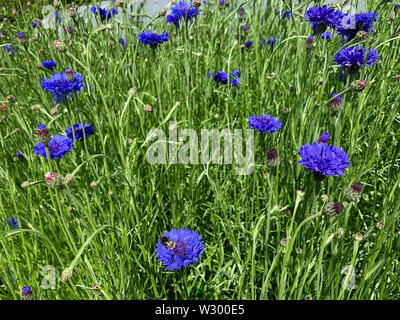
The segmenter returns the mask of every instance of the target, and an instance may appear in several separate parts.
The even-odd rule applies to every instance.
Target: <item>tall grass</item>
[[[57,52],[52,42],[60,37],[55,30],[31,27],[35,14],[25,15],[14,24],[1,26],[7,37],[1,39],[1,45],[19,46],[16,55],[0,52],[0,100],[7,108],[0,125],[0,222],[0,299],[19,299],[22,286],[31,286],[35,299],[303,299],[308,296],[314,299],[398,299],[400,294],[398,277],[399,239],[399,141],[400,137],[399,96],[399,17],[392,2],[366,1],[367,12],[380,8],[375,31],[359,44],[379,51],[381,63],[362,69],[362,78],[367,81],[367,88],[359,93],[348,91],[343,94],[343,110],[334,116],[328,108],[332,93],[346,91],[348,85],[338,80],[340,72],[332,60],[340,48],[347,46],[334,31],[331,42],[317,39],[310,52],[306,51],[305,44],[313,29],[303,16],[311,2],[283,1],[232,1],[221,9],[218,1],[207,1],[194,23],[182,24],[180,30],[166,23],[162,15],[142,20],[144,12],[139,9],[136,16],[128,16],[122,6],[123,22],[113,18],[114,29],[101,30],[79,17],[68,22],[67,13],[62,23],[75,27],[73,35],[64,35],[67,53]],[[169,121],[176,121],[181,129],[248,129],[248,116],[268,113],[282,120],[282,129],[273,135],[255,133],[255,168],[251,175],[236,175],[234,165],[192,164],[148,164],[145,155],[150,143],[146,142],[147,132],[160,126],[167,134]],[[197,231],[204,240],[205,250],[199,263],[176,272],[169,272],[155,259],[155,243],[166,230],[182,227]],[[344,176],[326,178],[317,189],[311,173],[297,163],[300,146],[317,140],[324,130],[331,134],[330,144],[344,148],[352,163]],[[71,153],[59,161],[46,160],[33,153],[37,124],[47,124],[54,133],[63,133],[66,127],[78,122],[93,124],[96,134],[81,143],[76,143]],[[40,77],[49,78],[52,72],[35,67],[44,60],[56,60],[58,72],[68,67],[85,76],[86,90],[56,107],[58,112],[52,116],[52,97],[40,85]],[[138,43],[137,33],[150,27],[159,32],[168,31],[171,39],[154,50]],[[51,189],[44,183],[44,174],[50,170],[66,175],[78,168],[75,182],[64,189]],[[228,74],[235,69],[241,70],[240,87],[219,85],[207,77],[208,71],[225,70]],[[326,198],[345,203],[345,209],[335,220],[320,214]],[[356,180],[364,185],[362,199],[357,203],[345,202],[344,192]],[[348,291],[342,285],[344,266],[353,266],[356,272],[356,288]],[[49,265],[56,269],[56,283],[53,289],[43,288],[43,267]],[[274,171],[265,165],[266,152],[271,148],[278,150],[282,162]],[[68,281],[61,281],[61,272],[75,260],[73,275]],[[5,220],[17,216],[23,224],[20,229],[10,230]],[[279,42],[272,49],[261,41],[279,35]],[[290,21],[276,13],[276,9],[295,12]],[[28,40],[24,46],[16,42],[16,35],[21,30]],[[27,160],[14,162],[15,152],[22,152]],[[127,50],[120,49],[119,37],[126,38]],[[102,295],[93,295],[94,283],[100,288]],[[251,49],[244,49],[244,41],[254,41]],[[246,11],[242,20],[237,12],[241,6]],[[25,180],[33,183],[28,189],[20,186]],[[16,97],[13,104],[6,100],[7,94]],[[362,241],[355,241],[357,231],[363,235]],[[135,95],[128,94],[132,86],[138,88]],[[152,107],[151,113],[143,110],[146,104]],[[385,223],[382,230],[376,226],[379,221]],[[287,246],[280,245],[283,238],[288,240]],[[31,40],[37,30],[37,41]]]

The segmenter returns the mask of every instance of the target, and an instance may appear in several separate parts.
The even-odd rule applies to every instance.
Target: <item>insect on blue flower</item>
[[[167,270],[179,270],[183,267],[187,267],[192,264],[198,262],[204,249],[204,244],[199,234],[186,228],[182,228],[180,229],[173,229],[165,233],[158,239],[158,243],[156,245],[156,256],[158,261],[163,263]]]

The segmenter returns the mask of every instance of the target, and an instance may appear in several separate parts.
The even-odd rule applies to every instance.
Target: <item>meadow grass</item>
[[[381,61],[370,67],[362,67],[359,79],[367,80],[367,87],[359,93],[348,90],[350,81],[339,82],[340,68],[332,61],[339,50],[355,42],[346,43],[333,30],[331,42],[316,38],[310,50],[306,50],[306,42],[313,29],[303,16],[311,5],[309,1],[232,1],[220,8],[219,1],[208,0],[192,23],[182,23],[179,29],[167,23],[162,15],[146,18],[142,9],[130,17],[123,6],[118,9],[124,18],[109,20],[115,28],[93,27],[91,21],[99,18],[91,14],[87,23],[81,16],[68,20],[67,7],[57,9],[66,13],[61,25],[74,26],[73,35],[63,34],[66,52],[57,51],[52,42],[62,39],[56,30],[30,27],[38,16],[34,11],[22,15],[12,24],[2,23],[0,28],[7,37],[0,38],[1,46],[10,44],[18,48],[15,55],[0,51],[0,101],[8,110],[1,112],[0,137],[0,299],[19,299],[22,286],[30,286],[35,299],[398,299],[400,294],[398,278],[399,238],[399,147],[400,132],[399,99],[399,16],[392,1],[366,1],[366,10],[379,13],[374,31],[357,44],[377,50]],[[150,129],[160,128],[168,132],[169,121],[177,121],[179,128],[204,129],[249,129],[248,116],[269,114],[281,120],[283,127],[272,135],[255,132],[255,164],[253,174],[237,176],[234,165],[196,164],[149,164],[145,157],[150,143],[145,140]],[[198,263],[177,271],[169,271],[155,258],[155,247],[159,237],[167,230],[184,227],[199,232],[206,247]],[[349,155],[350,166],[342,176],[328,177],[318,185],[310,172],[297,163],[300,146],[317,140],[325,130],[331,134],[330,143],[343,149]],[[88,123],[94,127],[95,135],[74,144],[72,151],[60,160],[47,160],[34,154],[37,125],[44,124],[56,135],[75,123]],[[49,78],[53,72],[35,66],[45,60],[55,60],[61,73],[67,67],[84,76],[86,89],[54,107],[52,96],[40,86],[41,78]],[[138,33],[151,28],[159,33],[167,30],[170,39],[155,50],[138,42]],[[241,72],[239,87],[221,85],[207,77],[208,72],[223,70],[229,74],[235,69]],[[75,182],[57,190],[46,185],[44,176],[49,170],[64,175],[75,173]],[[321,213],[327,199],[344,203],[344,210],[335,220]],[[363,184],[362,200],[354,204],[345,199],[345,190],[356,180]],[[54,266],[56,285],[48,290],[42,286],[44,266]],[[266,152],[272,148],[278,149],[281,164],[274,170],[265,164]],[[346,265],[355,269],[356,288],[349,290],[342,283]],[[328,109],[333,92],[343,93],[342,110],[334,114]],[[17,217],[22,224],[19,229],[9,229],[6,219]],[[280,36],[274,48],[262,44],[262,38]],[[72,265],[73,273],[69,280],[62,281],[61,272]],[[294,12],[291,20],[280,16],[277,9]],[[27,42],[18,44],[16,32],[23,32]],[[14,161],[17,151],[25,155],[25,160]],[[100,288],[101,295],[94,295],[93,284]],[[119,43],[120,38],[126,38],[126,51]],[[253,41],[253,47],[244,48],[245,41]],[[355,239],[355,233],[362,233],[362,241]],[[20,187],[25,180],[31,183],[30,187]],[[244,16],[240,18],[238,8],[243,8]],[[14,96],[14,102],[6,100],[8,95]]]

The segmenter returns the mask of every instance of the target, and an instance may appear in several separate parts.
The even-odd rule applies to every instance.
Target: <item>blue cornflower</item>
[[[84,138],[94,134],[94,129],[92,125],[86,124],[82,126],[81,122],[73,125],[74,130],[72,132],[72,128],[70,125],[65,131],[65,132],[68,138],[72,141],[73,141],[73,135],[75,135],[75,139],[76,141],[80,141],[84,139]]]
[[[248,27],[247,26],[243,26],[243,31],[246,32],[248,31]]]
[[[204,244],[199,234],[186,228],[180,229],[173,229],[163,234],[156,245],[156,256],[158,261],[163,263],[167,270],[180,270],[182,266],[186,267],[194,263],[198,262],[204,249]]]
[[[44,61],[41,63],[44,68],[51,70],[56,67],[57,63],[56,62],[51,60],[46,60],[48,61]]]
[[[169,40],[169,35],[166,31],[159,35],[151,30],[149,31],[145,31],[139,34],[138,37],[140,43],[145,43],[143,44],[149,45],[153,48],[155,48],[160,44]]]
[[[330,138],[330,136],[328,132],[323,132],[320,138],[319,138],[317,142],[319,143],[323,142],[321,143],[327,143]]]
[[[268,41],[268,46],[272,48],[279,42],[279,36],[277,37],[273,37],[271,36]],[[264,38],[263,45],[265,44],[265,40]]]
[[[33,296],[30,286],[24,286],[22,289],[21,294],[21,298],[25,300],[29,300],[32,299]]]
[[[321,7],[320,6],[313,8],[308,9],[306,13],[305,17],[311,24],[313,28],[316,33],[320,34],[326,31],[327,27],[336,28],[341,21],[344,14],[340,10],[337,11],[333,8],[329,8],[325,5]]]
[[[321,35],[320,37],[325,40],[330,41],[332,38],[332,34],[328,31],[324,32],[326,33],[321,34]]]
[[[246,43],[245,41],[245,46],[246,48],[250,48],[253,44],[253,42],[251,41],[247,41]]]
[[[191,3],[187,3],[184,1],[180,1],[180,2],[173,6],[171,14],[167,15],[165,20],[169,23],[174,24],[178,27],[180,26],[179,24],[181,20],[185,20],[186,16],[188,21],[190,21],[200,13],[200,10],[192,6],[189,10]]]
[[[374,12],[368,12],[366,13],[357,14],[353,15],[349,14],[344,16],[341,23],[337,29],[337,33],[341,35],[346,37],[347,41],[353,39],[359,31],[364,31],[367,33],[374,30],[374,23],[378,18],[377,13],[374,18]]]
[[[350,166],[348,155],[339,147],[334,147],[325,143],[314,142],[314,143],[301,146],[298,153],[302,159],[297,162],[302,165],[307,169],[323,177],[328,175],[337,176],[344,174],[344,170]]]
[[[92,13],[96,15],[97,15],[99,14],[101,21],[107,20],[107,24],[111,18],[118,13],[116,8],[111,9],[113,10],[108,10],[98,7],[92,6],[91,9]]]
[[[349,47],[345,48],[338,52],[338,53],[334,59],[338,66],[341,66],[343,69],[343,71],[349,71],[350,73],[354,73],[358,72],[360,66],[364,65],[365,48],[359,46],[354,47]],[[370,66],[379,60],[379,55],[377,51],[372,49],[368,48],[366,63],[365,66]]]
[[[3,45],[3,50],[8,53],[12,53],[14,56],[15,54],[16,49],[17,51],[17,47],[14,47],[10,45],[5,45],[4,47]]]
[[[58,135],[53,136],[50,140],[48,144],[49,151],[51,159],[61,159],[64,155],[69,153],[71,150],[73,146],[73,142],[68,137],[62,136],[58,134]],[[34,148],[35,154],[36,154],[47,159],[45,144],[41,142],[39,142]]]
[[[342,96],[337,93],[333,93],[331,97],[334,98],[330,103],[332,105],[337,105],[337,106],[342,104]]]
[[[53,16],[56,18],[54,18],[57,23],[61,23],[62,22],[62,18],[60,17],[60,13],[56,11],[50,15],[53,17]]]
[[[127,45],[126,44],[126,40],[124,38],[120,38],[119,41],[119,42],[123,48],[124,49],[126,49]]]
[[[17,152],[16,155],[18,160],[22,160],[26,158],[24,156],[21,152]]]
[[[239,86],[240,84],[240,74],[239,70],[233,70],[231,73],[230,85],[231,84],[233,86]]]
[[[12,217],[8,219],[7,218],[7,222],[10,228],[13,229],[18,229],[21,225],[22,227],[22,223],[21,221],[19,225],[17,218]]]
[[[42,82],[40,83],[46,92],[50,92],[53,94],[53,98],[60,102],[66,98],[66,97],[70,98],[70,95],[76,92],[77,93],[81,92],[81,89],[85,87],[83,76],[75,72],[73,72],[68,68],[66,68],[66,71],[61,74],[59,71],[53,74],[50,79],[41,78]]]
[[[272,117],[271,115],[265,114],[267,115],[262,115],[258,117],[251,115],[248,119],[249,124],[251,129],[254,129],[264,134],[268,132],[268,133],[272,134],[276,131],[278,131],[281,127],[281,121]]]
[[[222,71],[216,71],[213,80],[215,82],[219,82],[223,84],[227,84],[228,82],[228,76],[226,72]],[[208,74],[208,79],[214,73],[210,72]]]
[[[33,22],[32,24],[32,28],[36,28],[38,24],[37,22]]]
[[[289,11],[285,11],[287,12],[283,13],[283,10],[280,10],[278,11],[279,15],[283,16],[283,17],[288,19],[289,21],[291,18],[291,12]]]

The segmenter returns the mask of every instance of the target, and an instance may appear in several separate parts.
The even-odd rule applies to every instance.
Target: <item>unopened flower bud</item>
[[[301,248],[296,248],[296,253],[298,254],[302,254],[302,252],[303,252]]]
[[[355,241],[362,241],[363,237],[361,233],[359,232],[355,234]]]
[[[91,182],[90,185],[91,188],[95,188],[97,185],[97,183],[95,182]]]
[[[68,9],[69,15],[71,17],[76,17],[76,12],[75,8],[71,7]]]
[[[384,228],[384,222],[379,222],[377,223],[377,227],[380,231],[381,230]]]
[[[49,132],[47,128],[44,124],[42,124],[37,127],[37,133],[38,141],[43,143],[46,144],[51,140],[51,137]]]
[[[65,44],[61,41],[59,40],[55,40],[54,43],[54,45],[56,49],[57,50],[61,52],[65,52],[67,48]]]
[[[30,187],[31,185],[31,183],[29,181],[25,181],[21,183],[21,188],[25,188],[23,189]]]
[[[266,162],[267,166],[272,167],[276,167],[279,165],[280,161],[279,154],[278,156],[278,151],[275,149],[270,149],[267,153]]]
[[[340,202],[331,202],[327,204],[326,204],[323,210],[324,212],[324,213],[333,218],[337,216],[343,211],[344,207],[342,203]]]
[[[282,238],[280,242],[280,243],[283,247],[287,247],[288,243],[288,240],[286,238]]]
[[[159,12],[159,16],[161,16],[161,17],[166,15],[167,11],[167,9],[166,8],[162,8]]]
[[[61,187],[64,183],[64,180],[62,176],[56,173],[52,172],[47,172],[45,175],[45,180],[47,185],[52,188],[57,188]]]
[[[70,279],[72,277],[73,273],[73,269],[69,267],[67,267],[67,268],[63,270],[61,277],[62,282],[63,281],[66,281]]]
[[[67,174],[64,179],[64,183],[68,185],[68,184],[72,184],[75,180],[74,176],[71,174]]]
[[[350,87],[351,91],[356,92],[360,92],[364,90],[367,84],[368,83],[364,80],[355,80],[350,83]]]
[[[345,192],[345,196],[347,200],[353,202],[357,202],[360,200],[362,192],[362,184],[359,182],[354,182]]]
[[[32,300],[33,298],[33,294],[30,287],[28,286],[26,286],[22,288],[21,295],[21,299],[24,300]]]

